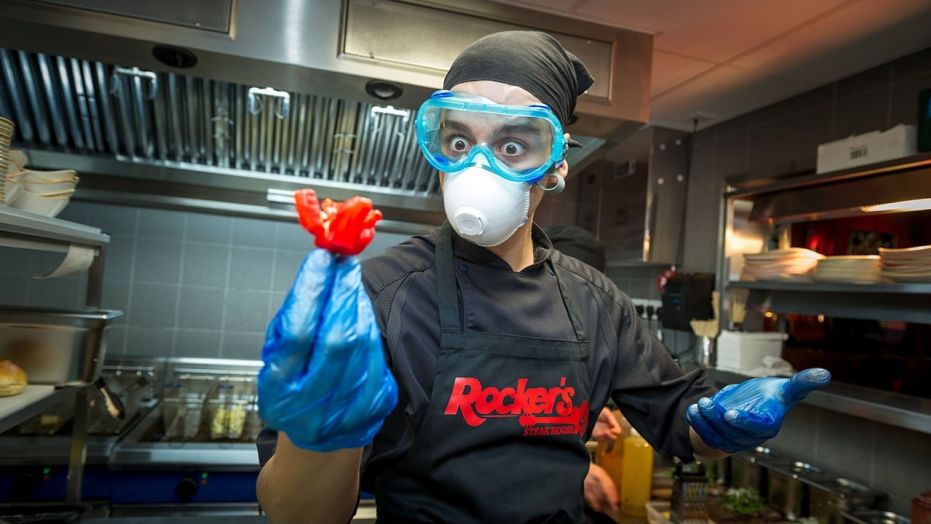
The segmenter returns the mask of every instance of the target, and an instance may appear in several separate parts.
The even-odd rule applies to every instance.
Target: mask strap
[[[546,186],[544,183],[546,177],[540,180],[536,185],[542,189],[546,192],[551,193],[561,193],[565,188],[565,181],[564,177],[558,174],[552,174],[547,176],[555,177],[557,181],[554,185],[550,186]]]

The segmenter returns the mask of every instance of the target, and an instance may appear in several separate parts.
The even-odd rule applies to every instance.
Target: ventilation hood
[[[578,102],[577,120],[567,129],[586,146],[570,151],[570,165],[580,165],[600,146],[636,130],[648,120],[652,36],[478,0],[466,4],[457,1],[317,0],[156,0],[129,3],[118,0],[8,0],[0,16],[0,112],[17,122],[16,145],[26,149],[33,167],[74,169],[83,175],[79,197],[160,200],[163,205],[212,200],[262,208],[282,199],[281,192],[309,186],[334,199],[358,193],[372,198],[391,221],[432,225],[443,219],[436,175],[417,150],[411,112],[441,84],[446,68],[459,51],[483,35],[506,29],[536,29],[549,32],[588,64],[597,82]]]

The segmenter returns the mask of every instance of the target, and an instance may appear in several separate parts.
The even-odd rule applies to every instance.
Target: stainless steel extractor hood
[[[326,196],[344,198],[351,193],[369,196],[394,221],[429,224],[443,219],[435,174],[417,151],[411,112],[440,84],[446,67],[460,50],[481,35],[505,29],[534,28],[550,32],[591,67],[597,83],[578,103],[578,120],[568,130],[598,145],[636,130],[647,120],[652,36],[504,6],[483,0],[462,4],[449,0],[416,1],[334,0],[208,0],[204,1],[158,0],[130,4],[113,0],[7,0],[0,15],[0,114],[11,115],[17,124],[16,144],[27,149],[33,167],[76,168],[83,176],[79,195],[160,199],[164,202],[219,201],[257,208],[268,207],[267,191],[313,186]]]

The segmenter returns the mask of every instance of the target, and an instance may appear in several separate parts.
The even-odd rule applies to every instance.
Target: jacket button
[[[459,267],[460,271],[464,273],[468,273],[469,272],[469,268],[467,264],[465,263],[460,263]]]

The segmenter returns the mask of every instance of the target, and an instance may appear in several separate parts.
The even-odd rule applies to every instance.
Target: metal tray
[[[25,370],[29,383],[61,386],[90,384],[100,376],[106,348],[106,332],[111,320],[122,315],[121,311],[107,310],[93,310],[81,311],[35,308],[0,307],[0,359],[10,360]]]

